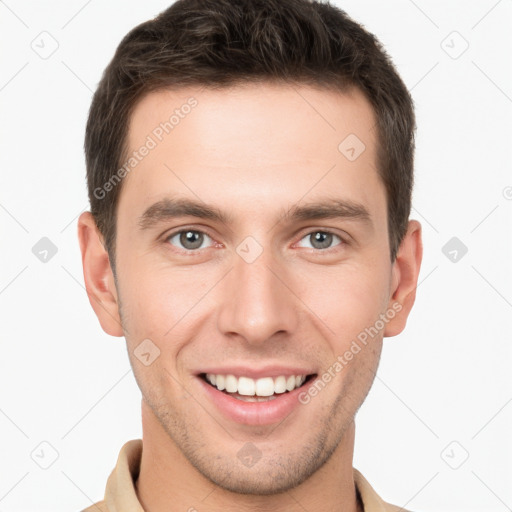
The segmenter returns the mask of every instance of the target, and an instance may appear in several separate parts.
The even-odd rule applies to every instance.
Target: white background
[[[349,0],[335,3],[377,35],[391,55],[415,100],[418,125],[413,218],[422,221],[425,251],[416,303],[404,334],[385,340],[381,365],[372,391],[358,414],[354,464],[386,501],[417,511],[512,511],[512,394],[510,333],[512,314],[512,138],[512,4],[510,0],[452,1],[401,0],[373,1]],[[0,512],[29,511],[77,511],[102,498],[106,481],[124,441],[141,436],[139,392],[131,372],[123,339],[108,337],[101,329],[85,294],[76,229],[77,215],[88,207],[82,146],[87,113],[94,88],[121,38],[135,25],[160,13],[169,3],[161,0],[138,2],[88,0],[26,2],[0,1],[0,38],[3,52],[0,74],[0,169],[0,213],[2,250],[0,254],[0,304],[2,319],[0,374]],[[31,249],[42,237],[48,237],[59,250],[47,263],[40,262]],[[453,263],[441,250],[454,235],[468,247],[468,253]],[[45,37],[45,49],[54,45],[45,31],[58,43],[57,51],[44,60],[31,48]],[[59,457],[47,470],[38,467],[51,462],[54,449]]]

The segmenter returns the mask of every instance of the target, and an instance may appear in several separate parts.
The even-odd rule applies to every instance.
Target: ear
[[[421,235],[421,224],[415,220],[410,220],[406,234],[400,245],[395,262],[393,263],[392,276],[392,285],[391,290],[392,294],[388,305],[389,311],[396,312],[395,316],[387,323],[384,332],[384,337],[392,337],[402,332],[406,326],[406,322],[415,300],[417,284],[423,253],[423,249]]]
[[[103,243],[103,238],[97,227],[91,212],[85,212],[80,215],[78,222],[78,235],[82,258],[85,285],[90,303],[104,331],[113,336],[124,336],[119,313],[117,292],[108,254]]]

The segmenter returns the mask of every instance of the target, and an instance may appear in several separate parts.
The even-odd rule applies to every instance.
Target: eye
[[[197,230],[183,230],[170,235],[166,240],[181,249],[190,250],[202,249],[208,246],[208,240],[212,243],[212,239],[207,234]]]
[[[327,231],[313,231],[307,235],[299,241],[299,246],[322,250],[331,248],[333,241],[338,240],[338,245],[343,241],[339,236]],[[302,244],[306,241],[305,245]]]

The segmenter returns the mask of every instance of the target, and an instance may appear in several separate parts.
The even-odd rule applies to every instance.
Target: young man
[[[414,114],[409,94],[377,40],[335,7],[305,0],[180,0],[156,18],[135,28],[123,39],[94,96],[87,127],[85,146],[91,211],[81,215],[78,227],[85,281],[91,304],[105,332],[125,338],[134,375],[142,393],[143,439],[127,442],[107,483],[105,499],[87,511],[255,511],[366,512],[399,510],[383,501],[352,464],[356,413],[371,387],[379,361],[383,338],[401,333],[413,304],[422,254],[420,223],[409,219],[413,178]]]

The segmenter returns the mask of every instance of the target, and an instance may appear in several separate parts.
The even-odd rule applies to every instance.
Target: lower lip
[[[198,377],[205,391],[209,397],[223,414],[230,419],[238,423],[248,425],[267,425],[282,421],[293,412],[296,407],[302,405],[298,398],[301,393],[307,391],[308,387],[314,382],[315,378],[310,379],[306,384],[290,392],[274,395],[278,398],[263,402],[248,402],[240,400],[221,391],[209,384],[200,377]]]

